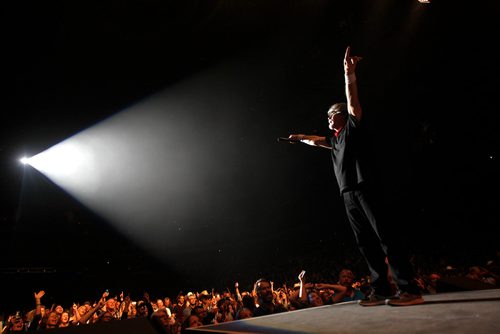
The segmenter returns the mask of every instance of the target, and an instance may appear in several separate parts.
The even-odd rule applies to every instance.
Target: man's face
[[[157,311],[157,315],[156,316],[159,320],[162,325],[162,326],[167,327],[169,324],[169,318],[167,312],[163,311]]]
[[[58,314],[55,312],[51,312],[48,317],[47,321],[47,325],[49,325],[53,326],[57,325],[59,318]]]
[[[328,114],[328,125],[330,130],[333,130],[338,129],[345,125],[345,119],[342,111],[329,109]]]
[[[81,317],[82,316],[87,312],[87,309],[85,305],[80,306],[78,307],[78,311]]]
[[[194,295],[190,295],[188,298],[189,302],[191,305],[195,305],[197,300],[196,296]]]
[[[106,308],[109,309],[113,310],[116,306],[116,302],[114,298],[112,298],[106,301]]]
[[[258,296],[264,301],[271,302],[273,299],[272,291],[271,290],[271,286],[269,282],[263,281],[258,283],[256,291]]]
[[[109,321],[113,320],[113,317],[111,313],[110,312],[106,312],[102,315],[101,320],[101,321],[105,322],[109,322]]]
[[[340,285],[347,286],[345,287],[349,287],[352,285],[353,281],[353,276],[352,272],[348,271],[342,271],[340,274],[339,281]]]
[[[189,328],[194,327],[198,327],[203,326],[202,322],[200,320],[197,316],[193,315],[192,314],[189,318],[188,322],[189,324]]]
[[[148,310],[146,306],[147,305],[143,303],[137,307],[137,313],[141,315],[146,316],[148,315]]]
[[[148,308],[147,308],[145,303],[143,303],[138,306],[137,307],[137,312],[141,314],[147,314],[148,312]]]

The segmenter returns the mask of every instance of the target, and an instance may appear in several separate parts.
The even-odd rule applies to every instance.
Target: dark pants
[[[381,215],[375,213],[375,207],[366,190],[362,189],[357,190],[347,191],[342,194],[346,208],[346,212],[353,230],[360,251],[365,259],[371,274],[372,284],[376,294],[387,296],[391,295],[391,290],[388,278],[388,268],[386,262],[387,257],[391,267],[391,273],[393,278],[401,292],[420,293],[414,281],[414,272],[410,260],[410,255],[406,247],[399,242],[398,236],[390,237],[390,231],[382,230],[378,219],[383,219]],[[399,233],[403,233],[404,229],[400,226]],[[383,226],[388,229],[391,226]]]

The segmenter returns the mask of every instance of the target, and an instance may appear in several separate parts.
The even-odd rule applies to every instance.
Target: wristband
[[[345,77],[345,83],[347,84],[351,84],[355,82],[356,82],[356,77],[354,73],[350,74],[347,74],[346,72]]]

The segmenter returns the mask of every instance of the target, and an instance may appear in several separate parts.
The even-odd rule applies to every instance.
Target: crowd
[[[104,291],[97,301],[76,301],[71,305],[44,305],[44,290],[33,293],[33,308],[26,312],[17,312],[3,320],[2,334],[17,331],[32,331],[72,326],[90,326],[95,323],[137,318],[147,318],[161,332],[171,334],[183,333],[188,328],[237,320],[242,319],[324,305],[364,299],[370,293],[370,276],[356,276],[352,269],[345,268],[338,272],[334,282],[320,282],[310,280],[321,276],[300,271],[293,284],[278,284],[266,278],[259,278],[248,291],[241,291],[238,283],[234,283],[234,288],[223,291],[208,291],[181,293],[174,298],[159,296],[152,297],[146,292],[136,299],[127,294]],[[439,282],[447,277],[460,276],[472,281],[479,282],[487,287],[500,287],[499,251],[496,257],[481,266],[470,266],[461,270],[450,266],[428,273],[420,273],[417,280],[423,295],[439,293],[440,288]],[[398,293],[397,285],[393,283],[394,293]]]

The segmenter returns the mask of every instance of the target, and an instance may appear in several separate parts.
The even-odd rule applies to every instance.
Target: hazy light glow
[[[255,83],[241,82],[240,75],[232,69],[224,71],[211,71],[193,80],[186,81],[133,106],[67,139],[30,159],[29,164],[86,206],[112,224],[123,234],[170,263],[174,261],[184,264],[187,250],[198,253],[199,261],[208,261],[202,255],[210,256],[209,249],[216,253],[219,248],[207,234],[237,229],[243,232],[246,225],[252,232],[255,219],[261,219],[273,206],[260,197],[251,194],[263,191],[253,175],[263,175],[268,169],[273,152],[261,164],[245,141],[245,131],[251,131],[253,137],[257,125],[249,126],[247,114],[234,111],[249,109],[248,102],[256,100],[248,95]],[[266,154],[262,147],[278,148],[273,137],[265,146],[252,141],[251,147],[258,147],[259,155]],[[223,238],[226,246],[234,239],[228,236]],[[256,125],[265,122],[253,116]],[[251,174],[247,169],[248,160],[251,162]],[[234,68],[241,68],[240,64],[234,64]]]
[[[25,165],[29,163],[30,159],[26,157],[22,157],[24,158],[19,159],[20,162]]]
[[[183,216],[190,196],[198,184],[198,191],[202,192],[205,174],[195,171],[199,166],[208,165],[196,160],[203,158],[193,141],[185,138],[181,133],[194,131],[187,128],[186,120],[170,118],[168,111],[172,106],[162,105],[161,97],[156,97],[120,113],[59,143],[29,159],[29,164],[86,206],[116,226],[119,230],[147,248],[162,247],[161,252],[165,251],[166,243],[160,243],[161,236],[172,235],[168,221],[175,220],[171,217]]]

